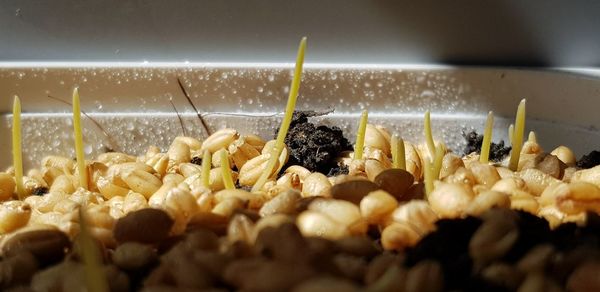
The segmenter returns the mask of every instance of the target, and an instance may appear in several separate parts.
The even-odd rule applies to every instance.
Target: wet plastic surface
[[[0,67],[0,130],[1,168],[10,166],[10,114],[13,94],[21,96],[23,111],[23,153],[26,168],[38,165],[42,157],[49,154],[74,156],[70,106],[57,100],[70,101],[73,86],[80,86],[82,108],[103,128],[84,118],[84,137],[86,156],[91,157],[109,149],[141,154],[152,144],[165,150],[175,136],[184,134],[201,137],[207,136],[196,114],[178,85],[178,77],[211,130],[232,126],[243,133],[255,133],[267,138],[273,137],[286,103],[292,64],[234,64],[134,63],[20,63],[2,63]],[[383,124],[410,141],[422,143],[423,112],[430,109],[435,139],[442,139],[453,149],[459,151],[465,146],[461,131],[483,130],[487,111],[493,110],[496,117],[493,141],[506,140],[508,125],[514,121],[514,114],[520,98],[528,98],[526,131],[534,130],[543,147],[548,150],[562,144],[571,147],[579,157],[600,145],[600,117],[597,113],[600,89],[599,73],[595,71],[530,70],[434,66],[306,65],[296,109],[335,112],[314,119],[318,122],[341,127],[352,142],[361,110],[368,109],[371,123]],[[183,130],[170,100],[181,115]]]

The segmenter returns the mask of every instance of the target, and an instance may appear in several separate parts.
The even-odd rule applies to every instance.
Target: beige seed
[[[47,168],[54,167],[55,167],[61,170],[65,173],[68,174],[72,174],[72,171],[74,167],[74,162],[73,160],[66,157],[56,156],[46,156],[46,157],[42,159],[42,166]]]
[[[163,184],[168,183],[180,184],[180,183],[184,182],[185,178],[185,177],[180,174],[172,173],[168,173],[170,174],[166,174],[162,179]]]
[[[240,189],[225,189],[215,193],[214,197],[217,203],[219,203],[230,198],[234,197],[239,199],[242,201],[247,203],[247,207],[251,209],[257,210],[261,208],[265,201],[265,199],[262,195],[257,193],[253,193]]]
[[[364,144],[365,147],[372,147],[378,149],[384,152],[387,156],[391,155],[390,150],[390,143],[389,134],[382,131],[384,131],[381,127],[379,128],[371,124],[367,124],[365,133]],[[386,134],[388,138],[386,140]]]
[[[333,220],[339,223],[350,232],[349,233],[353,235],[361,235],[365,233],[367,229],[367,225],[361,216],[360,209],[356,205],[346,201],[341,200],[323,199],[317,199],[309,205],[308,210],[319,212],[328,216]]]
[[[477,195],[473,201],[469,205],[465,213],[475,216],[477,216],[494,207],[508,208],[511,204],[509,196],[507,194],[500,192],[488,190],[489,191],[484,191]]]
[[[174,140],[170,146],[167,152],[168,157],[169,161],[168,165],[168,169],[172,169],[181,163],[188,162],[191,160],[191,156],[190,147],[186,144],[178,140]]]
[[[292,165],[285,170],[284,173],[290,173],[298,175],[302,181],[303,180],[307,178],[306,177],[310,175],[311,173],[309,170],[301,166],[297,165]]]
[[[115,184],[123,187],[127,187],[127,185],[124,181],[124,175],[134,170],[145,171],[143,172],[153,173],[156,171],[150,166],[140,162],[129,162],[115,165],[109,167],[106,173],[106,177],[110,179]]]
[[[492,186],[491,190],[494,191],[502,192],[507,194],[511,194],[516,191],[518,190],[522,191],[526,191],[527,190],[525,182],[523,179],[516,177],[512,177],[510,178],[504,178],[498,181]]]
[[[384,228],[381,234],[381,244],[385,250],[396,250],[401,251],[408,247],[414,246],[420,238],[419,234],[410,226],[404,223],[393,222],[393,223]]]
[[[461,158],[461,157],[453,153],[448,152],[443,158],[442,163],[442,167],[440,171],[440,179],[442,179],[446,177],[455,173],[457,169],[461,167],[465,167],[464,163]]]
[[[146,152],[142,158],[143,159],[138,159],[138,161],[143,162],[144,162],[151,157],[155,156],[156,154],[161,153],[161,149],[156,146],[152,146],[149,146]]]
[[[333,220],[328,216],[320,212],[307,210],[301,213],[296,219],[296,223],[301,232],[305,236],[310,236],[323,237],[332,240],[337,240],[349,236],[348,229],[338,222]]]
[[[131,191],[124,197],[122,204],[122,207],[121,207],[124,214],[126,214],[149,207],[146,197],[141,194]]]
[[[527,192],[523,191],[516,191],[511,194],[510,198],[511,202],[511,208],[513,209],[526,211],[532,214],[538,214],[539,204],[534,196],[533,196]]]
[[[405,141],[404,143],[405,147],[406,170],[411,173],[416,180],[422,179],[422,164],[421,159],[416,149],[412,144]]]
[[[34,190],[40,188],[44,187],[44,188],[48,187],[47,183],[43,180],[39,180],[35,178],[27,176],[23,176],[23,184],[26,195],[28,196],[32,194]]]
[[[244,186],[253,186],[261,175],[265,170],[269,160],[270,154],[262,154],[246,162],[240,170],[239,177],[239,183]],[[275,167],[271,175],[275,174],[278,167]]]
[[[367,176],[368,179],[372,181],[382,172],[387,169],[382,163],[377,160],[371,159],[367,159],[365,162],[365,172]]]
[[[44,195],[42,200],[38,202],[35,206],[38,211],[43,212],[48,212],[52,211],[57,203],[63,200],[68,198],[68,194],[63,192],[49,192],[48,194]]]
[[[145,163],[153,168],[155,172],[161,176],[161,177],[165,175],[169,167],[169,158],[167,154],[159,153],[154,156],[148,159]]]
[[[249,160],[260,155],[260,153],[255,147],[248,143],[242,137],[229,145],[228,150],[235,165],[237,169],[241,169],[244,164]]]
[[[49,191],[52,192],[57,192],[72,193],[75,191],[75,187],[74,183],[73,178],[72,176],[62,175],[55,179],[53,184],[50,187]]]
[[[600,187],[600,165],[587,169],[579,170],[574,173],[573,174],[571,178],[571,182],[585,182],[592,183],[599,187]]]
[[[14,180],[12,176],[6,173],[0,173],[0,200],[2,201],[9,200],[13,195],[16,185]]]
[[[136,169],[132,171],[125,173],[123,179],[130,189],[143,195],[147,198],[149,198],[159,189],[162,184],[161,180],[160,180],[153,175],[147,172]]]
[[[254,223],[246,216],[242,214],[236,214],[230,221],[227,230],[227,239],[231,244],[237,241],[241,241],[250,244],[253,242]]]
[[[179,172],[183,177],[188,178],[194,175],[199,174],[202,172],[202,166],[191,163],[183,163],[179,165]]]
[[[198,140],[192,137],[180,136],[179,136],[175,138],[174,141],[178,141],[184,143],[188,146],[191,151],[196,151],[201,149],[202,143]]]
[[[363,158],[369,159],[371,160],[375,160],[381,163],[382,166],[386,169],[390,168],[392,167],[392,163],[390,159],[382,150],[374,148],[369,147],[365,147],[364,149]]]
[[[361,200],[360,205],[360,209],[362,217],[370,224],[377,224],[383,221],[385,217],[392,213],[398,205],[398,203],[395,198],[385,191],[381,190],[378,190],[370,193]]]
[[[420,234],[426,234],[435,229],[435,223],[438,219],[438,215],[433,210],[427,202],[422,200],[412,200],[396,208],[391,215],[391,219],[395,222],[400,223],[407,224],[411,226],[413,230]]]
[[[43,178],[46,183],[50,185],[52,185],[54,181],[58,176],[66,174],[63,171],[56,167],[43,167],[42,172]]]
[[[279,187],[283,189],[293,189],[302,190],[302,182],[300,178],[297,174],[293,173],[284,173],[276,182],[276,187]]]
[[[330,197],[331,195],[331,184],[326,176],[318,172],[314,172],[305,178],[304,182],[302,186],[302,197],[308,197],[315,196]]]
[[[501,178],[502,179],[518,177],[518,175],[507,167],[497,166],[496,169]],[[507,164],[508,162],[508,160],[504,160],[506,161]]]
[[[585,182],[576,182],[571,184],[561,183],[554,187],[548,187],[549,191],[543,193],[540,199],[542,202],[547,204],[554,201],[559,210],[569,215],[573,215],[588,211],[600,212],[600,188],[593,184]]]
[[[284,146],[280,155],[278,159],[278,164],[276,164],[275,169],[276,169],[275,173],[279,173],[284,165],[286,165],[288,161],[289,157],[289,151],[286,145],[284,143]],[[275,146],[276,140],[269,140],[265,145],[261,152],[261,154],[270,154],[274,146]]]
[[[99,191],[105,198],[110,199],[116,196],[122,196],[126,195],[129,191],[129,189],[116,185],[111,182],[107,179],[103,177],[99,177],[96,183],[97,187]]]
[[[220,215],[224,217],[229,217],[233,214],[236,209],[239,209],[244,207],[244,201],[236,197],[230,197],[223,200],[217,204],[215,206],[211,212],[217,215]]]
[[[444,182],[449,183],[458,184],[462,184],[467,185],[472,187],[473,186],[477,183],[474,175],[471,170],[467,169],[468,168],[459,167],[455,172],[454,174],[447,176],[444,180]]]
[[[202,212],[207,213],[211,211],[214,207],[216,203],[213,193],[207,192],[200,195],[199,195],[196,201],[196,202],[198,206],[198,212]],[[194,195],[193,192],[192,195]]]
[[[555,156],[559,158],[558,159],[564,163],[569,166],[571,166],[575,165],[576,160],[575,155],[571,149],[565,146],[561,145],[554,149],[550,154],[551,154]]]
[[[0,205],[0,234],[5,234],[13,231],[27,225],[31,215],[31,207],[23,201],[14,200],[12,201],[7,201],[1,204]]]
[[[169,214],[173,215],[174,214],[182,215],[186,220],[186,225],[188,220],[198,212],[198,207],[196,203],[196,199],[192,196],[190,192],[183,190],[179,188],[175,188],[170,190],[167,194],[164,207],[165,207]]]
[[[259,214],[264,217],[276,214],[293,214],[295,211],[297,201],[301,198],[300,192],[293,190],[288,190],[278,194],[277,196],[270,200],[264,203],[264,204],[259,211]]]
[[[214,153],[220,149],[225,148],[225,149],[234,141],[240,137],[238,133],[235,129],[225,128],[227,129],[222,129],[214,133],[205,140],[202,144],[201,151],[208,150],[212,153]]]
[[[484,185],[490,187],[494,185],[497,181],[501,179],[495,167],[491,165],[478,162],[474,162],[470,164],[470,168],[471,172],[475,178],[476,183]]]
[[[106,153],[103,153],[99,155],[98,154],[97,161],[102,163],[108,166],[129,162],[135,162],[136,158],[133,156],[118,152],[110,152]]]
[[[461,184],[439,182],[437,183],[434,191],[428,196],[428,200],[433,210],[441,217],[455,218],[461,215],[467,208],[473,199],[474,195],[471,189]]]
[[[256,135],[250,134],[249,135],[245,135],[243,138],[244,138],[245,142],[253,146],[257,151],[261,152],[264,147],[264,146],[266,143],[267,142],[260,137]]]
[[[225,189],[225,185],[224,185],[221,173],[222,173],[222,169],[220,168],[215,168],[210,171],[209,184],[209,186],[210,190],[215,192],[221,190]],[[238,173],[234,171],[231,171],[232,180],[235,182],[238,178]],[[198,179],[200,179],[200,176],[198,176]]]
[[[549,175],[537,169],[526,169],[519,172],[519,176],[525,183],[528,189],[532,195],[539,196],[543,191],[547,187],[551,184],[560,182],[560,181]]]
[[[168,192],[172,189],[178,187],[176,186],[178,185],[173,182],[167,182],[161,186],[157,191],[152,194],[148,200],[148,203],[151,207],[156,208],[161,208],[163,205],[166,198]]]

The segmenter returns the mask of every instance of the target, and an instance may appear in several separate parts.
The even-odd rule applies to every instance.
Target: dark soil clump
[[[308,118],[320,114],[310,111],[295,111],[285,142],[290,151],[289,161],[283,170],[292,165],[300,165],[311,171],[317,171],[326,174],[332,173],[333,174],[342,173],[345,171],[336,164],[335,160],[342,151],[352,150],[352,146],[344,136],[342,131],[339,127],[317,126],[309,122]]]
[[[479,135],[474,131],[467,133],[463,132],[463,136],[467,142],[467,144],[464,149],[464,154],[467,155],[474,152],[480,154],[483,140],[483,135]],[[502,160],[509,155],[511,148],[510,146],[505,146],[503,139],[498,143],[491,142],[489,158],[491,161],[498,162]]]
[[[593,150],[589,154],[585,155],[580,159],[576,162],[577,167],[585,169],[594,167],[598,165],[600,165],[600,151]]]

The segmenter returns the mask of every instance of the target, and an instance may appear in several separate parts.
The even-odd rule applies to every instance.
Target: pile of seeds
[[[443,153],[441,169],[432,192],[425,196],[423,177],[425,162],[430,156],[427,146],[404,142],[406,169],[392,168],[390,136],[384,126],[366,125],[363,159],[356,160],[340,130],[311,125],[305,118],[298,115],[286,141],[291,144],[298,138],[308,142],[284,148],[268,181],[260,191],[248,192],[265,170],[275,143],[253,135],[243,135],[232,129],[222,129],[203,141],[190,137],[177,137],[165,153],[155,146],[139,157],[121,153],[106,153],[86,162],[88,182],[87,188],[80,187],[76,168],[72,159],[58,156],[45,157],[39,169],[31,169],[24,178],[26,199],[17,201],[12,169],[0,174],[0,254],[0,288],[5,289],[19,287],[20,291],[78,291],[86,288],[86,266],[82,264],[84,246],[80,242],[80,210],[84,210],[88,231],[95,240],[104,273],[111,291],[197,291],[203,289],[261,291],[347,291],[360,290],[381,291],[502,290],[543,291],[599,287],[595,275],[600,265],[600,222],[595,214],[600,211],[600,166],[581,169],[569,147],[561,146],[547,154],[532,138],[523,145],[517,171],[509,170],[500,146],[498,163],[480,163],[476,152],[461,157],[451,152]],[[223,174],[229,174],[237,188],[226,188]],[[212,161],[202,161],[203,153],[212,152]],[[210,171],[203,171],[201,162],[210,162]]]

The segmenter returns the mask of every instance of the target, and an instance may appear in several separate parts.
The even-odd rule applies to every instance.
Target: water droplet
[[[93,149],[92,150],[92,146],[90,144],[86,144],[84,147],[84,153],[87,155],[91,154]]]

